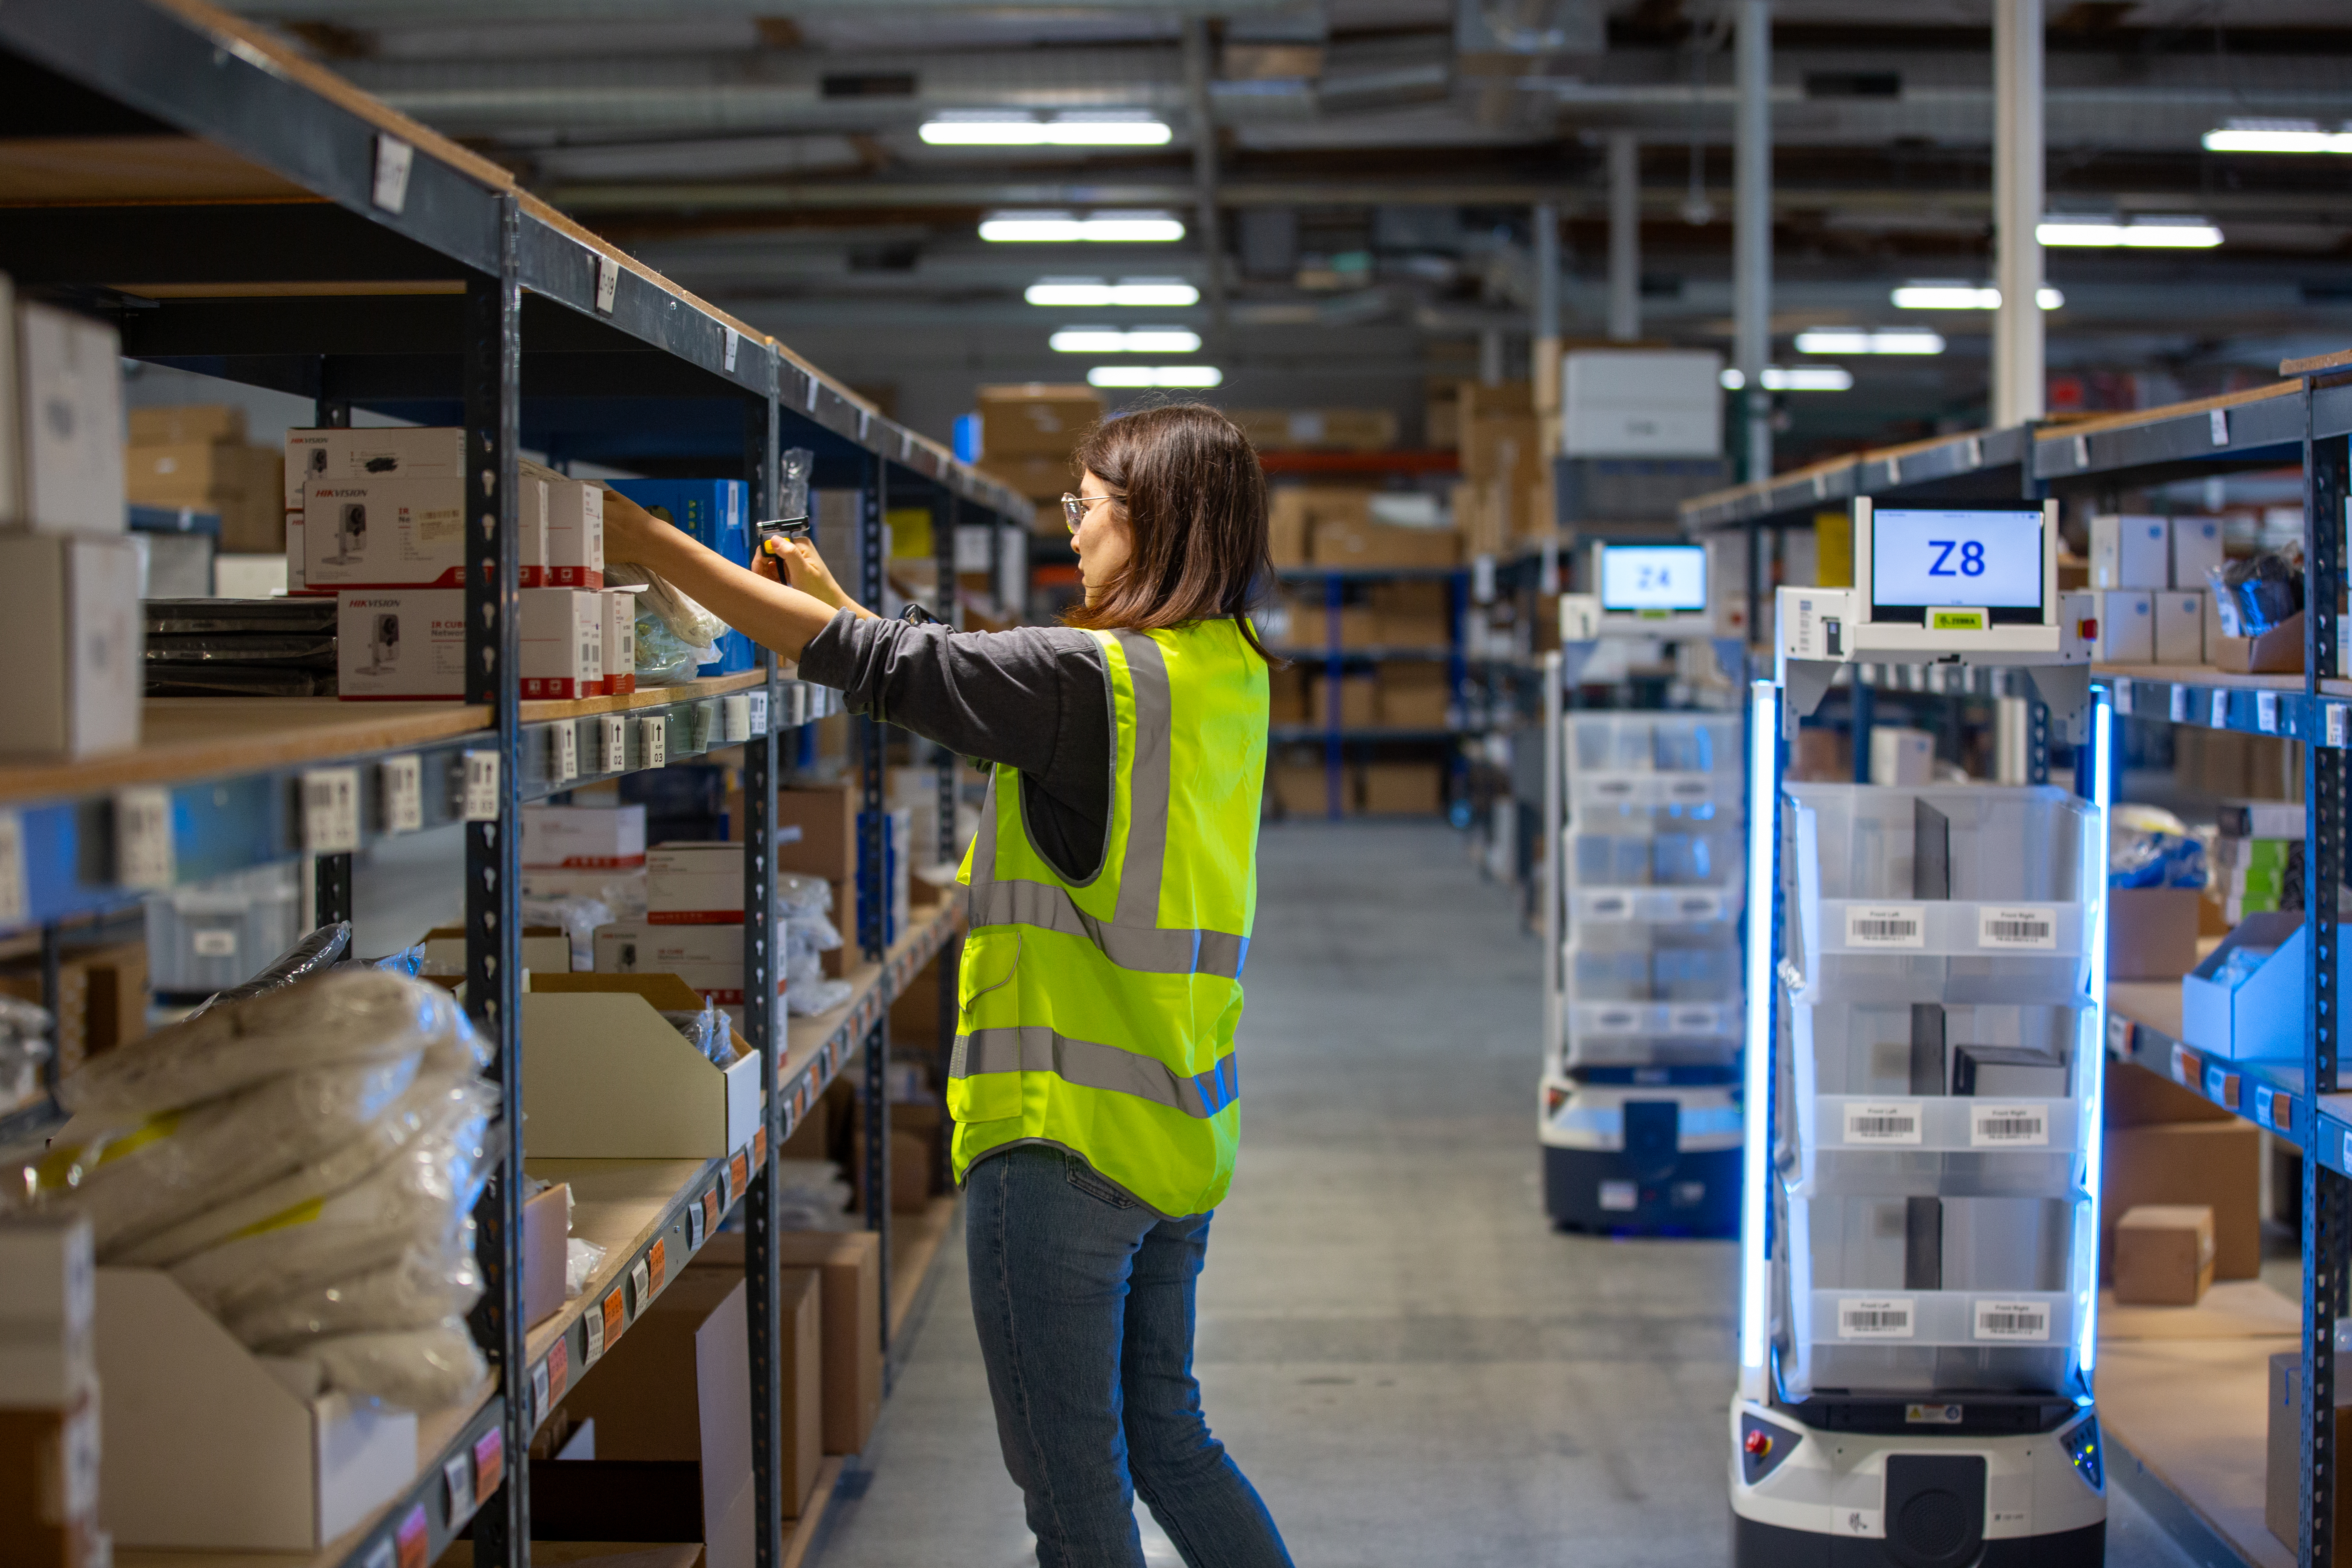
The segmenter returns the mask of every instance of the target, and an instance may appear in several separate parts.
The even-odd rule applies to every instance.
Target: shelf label
[[[747,1192],[750,1177],[750,1165],[745,1152],[739,1152],[730,1156],[726,1177],[729,1184],[728,1201],[730,1205]]]
[[[2129,716],[2134,712],[2134,683],[2128,679],[2119,679],[2115,684],[2112,694],[2114,710],[2117,715]]]
[[[751,1149],[751,1161],[754,1165],[765,1170],[767,1163],[768,1135],[767,1129],[763,1126],[755,1130]]]
[[[453,1521],[464,1520],[471,1515],[475,1508],[474,1468],[470,1454],[460,1454],[450,1458],[444,1462],[442,1468],[446,1489],[446,1517]]]
[[[2275,1127],[2274,1115],[2275,1091],[2270,1087],[2258,1084],[2255,1089],[2253,1107],[2253,1117],[2258,1125]]]
[[[2226,1109],[2237,1110],[2239,1075],[2218,1065],[2208,1063],[2203,1073],[2203,1089],[2206,1096]]]
[[[569,1363],[568,1336],[559,1336],[544,1363],[547,1370],[551,1402],[562,1399],[569,1387]]]
[[[2331,748],[2344,748],[2347,743],[2347,706],[2331,703],[2325,705],[2325,744]]]
[[[619,715],[605,715],[599,719],[599,773],[609,773],[624,772],[626,768],[626,720]]]
[[[235,957],[238,948],[238,931],[233,928],[197,929],[190,932],[191,949],[194,955],[201,958],[226,959]]]
[[[602,1302],[600,1345],[606,1348],[616,1342],[625,1331],[627,1318],[625,1296],[622,1289],[614,1288]]]
[[[29,919],[29,895],[24,853],[22,818],[16,812],[0,810],[0,926],[21,924]]]
[[[1924,1134],[1924,1101],[1916,1100],[1888,1102],[1848,1102],[1843,1109],[1843,1142],[1853,1144],[1920,1146]]]
[[[392,135],[379,133],[375,140],[371,200],[376,207],[398,216],[404,212],[409,180],[414,162],[414,146]]]
[[[2278,697],[2275,692],[2266,690],[2256,693],[2256,713],[2258,729],[2264,733],[2276,733],[2278,729]]]
[[[689,1204],[686,1212],[686,1225],[688,1236],[688,1244],[690,1251],[699,1249],[704,1238],[705,1215],[704,1201],[699,1199]]]
[[[1915,1337],[1914,1302],[1908,1298],[1839,1298],[1837,1304],[1839,1339],[1907,1340]]]
[[[583,1367],[593,1366],[604,1354],[605,1341],[604,1328],[605,1313],[604,1303],[593,1304],[583,1319],[585,1342]]]
[[[2054,951],[2056,944],[2057,909],[2045,906],[1982,906],[1979,911],[1978,946],[1990,949]]]
[[[550,731],[551,783],[568,783],[579,777],[579,764],[576,723],[567,721],[554,725]]]
[[[497,1490],[503,1478],[503,1428],[492,1426],[473,1445],[473,1485],[475,1498],[485,1500]]]
[[[769,692],[762,688],[748,693],[749,720],[748,735],[751,737],[765,736],[769,731]]]
[[[362,1568],[396,1568],[397,1561],[394,1543],[391,1540],[381,1538],[372,1543],[362,1560]]]
[[[600,253],[593,253],[595,269],[595,309],[599,313],[610,315],[615,309],[620,266],[617,259]]]
[[[2189,691],[2188,687],[2179,684],[2172,684],[2169,690],[2168,719],[2174,722],[2186,722],[2189,719]]]
[[[732,327],[724,327],[723,368],[729,373],[733,373],[736,367],[740,337],[739,331]]]
[[[2229,694],[2226,689],[2215,689],[2209,693],[2208,727],[2225,730],[2229,722]]]
[[[652,1291],[658,1291],[666,1282],[666,1241],[658,1238],[652,1243],[646,1259],[646,1274]],[[640,1310],[645,1303],[641,1298]]]
[[[1980,1148],[2047,1147],[2050,1142],[2047,1107],[2037,1104],[1970,1104],[1970,1147]]]
[[[2352,1172],[2352,1131],[2347,1131],[2344,1136],[2341,1156],[2341,1163],[2344,1169],[2348,1172]]]
[[[351,853],[361,847],[359,774],[356,766],[305,770],[300,778],[304,847],[312,854]]]
[[[549,1363],[543,1361],[533,1367],[530,1381],[530,1406],[526,1415],[526,1424],[534,1427],[544,1419],[551,1409],[552,1398],[551,1375]]]
[[[1970,468],[1978,468],[1983,466],[1982,444],[1980,438],[1976,437],[1969,437],[1964,441],[1965,459],[1966,466]]]
[[[1974,1338],[1979,1341],[2014,1342],[2047,1342],[2051,1336],[2051,1317],[2048,1303],[2030,1300],[1979,1300],[1974,1302]]]
[[[2087,469],[2091,465],[2091,449],[2089,437],[2077,435],[2073,441],[2074,465],[2077,469]]]
[[[661,715],[644,718],[640,722],[642,765],[648,769],[666,766],[667,739],[667,719]]]
[[[2105,1029],[2106,1044],[2110,1054],[2119,1058],[2129,1058],[2133,1021],[2121,1014],[2111,1011],[2105,1015]]]
[[[424,826],[422,781],[420,758],[413,754],[385,758],[379,765],[379,784],[382,799],[383,830],[390,835],[416,832]]]
[[[499,759],[497,752],[469,751],[464,754],[465,769],[460,816],[467,822],[494,822],[498,820],[499,801]]]
[[[718,1231],[722,1210],[718,1190],[714,1187],[704,1194],[702,1201],[703,1234],[705,1238]]]
[[[641,1314],[649,1306],[653,1291],[652,1273],[646,1258],[640,1258],[632,1265],[628,1278],[635,1300],[637,1312]]]
[[[1904,905],[1851,905],[1845,911],[1845,945],[1852,947],[1914,949],[1925,948],[1925,904],[1907,904]]]
[[[429,1551],[429,1525],[425,1507],[419,1503],[414,1505],[395,1532],[398,1568],[427,1568]]]
[[[2172,1048],[2170,1067],[2174,1080],[2185,1087],[2196,1088],[2200,1080],[2197,1058],[2185,1045],[2176,1042]]]
[[[2230,443],[2229,416],[2226,409],[2216,408],[2209,411],[2209,433],[2210,445],[2216,447],[2227,447]]]
[[[113,805],[116,837],[116,881],[131,888],[163,889],[171,887],[177,878],[169,791],[159,787],[142,787],[118,792]]]

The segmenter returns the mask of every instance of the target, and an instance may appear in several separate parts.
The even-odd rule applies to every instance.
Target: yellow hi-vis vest
[[[1038,852],[1025,826],[1021,773],[999,764],[959,879],[969,885],[969,926],[958,981],[959,1018],[946,1099],[955,1123],[952,1163],[960,1183],[974,1162],[1012,1144],[1040,1143],[1069,1149],[1139,1202],[1169,1217],[1204,1213],[1222,1201],[1232,1181],[1237,1142],[1235,1030],[1244,1000],[1240,979],[1255,915],[1255,858],[1267,738],[1268,672],[1231,618],[1164,630],[1095,632],[1108,667],[1113,724],[1110,815],[1103,863],[1088,881],[1069,881]]]

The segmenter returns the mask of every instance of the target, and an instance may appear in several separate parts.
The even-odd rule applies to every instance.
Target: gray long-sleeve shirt
[[[1111,687],[1107,663],[1094,637],[1072,627],[1023,627],[998,633],[955,633],[946,626],[859,617],[845,609],[806,646],[800,661],[801,679],[842,690],[849,711],[872,714],[968,756],[1013,767],[1023,773],[1025,824],[1039,852],[1070,881],[1089,880],[1102,862],[1108,829],[1112,780]]]

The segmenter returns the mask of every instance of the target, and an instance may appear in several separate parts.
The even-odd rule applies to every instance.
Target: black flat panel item
[[[1942,1005],[1931,1002],[1911,1005],[1909,1077],[1908,1092],[1914,1096],[1941,1095],[1944,1091],[1946,1047],[1946,1022]]]
[[[1913,898],[1924,900],[1948,900],[1951,896],[1949,820],[1945,815],[1923,800],[1915,800],[1915,842]]]

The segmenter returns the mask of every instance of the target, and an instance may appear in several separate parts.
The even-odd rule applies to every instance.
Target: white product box
[[[603,581],[603,489],[528,461],[520,467],[524,477],[545,482],[548,497],[546,571],[544,586],[599,588]]]
[[[304,516],[304,585],[310,591],[409,587],[461,587],[465,579],[466,551],[464,481],[455,478],[392,478],[352,480],[318,479],[310,484]]]
[[[643,868],[646,861],[646,809],[641,804],[614,807],[588,806],[523,806],[521,863],[524,868],[614,870]]]
[[[535,588],[520,592],[521,696],[526,700],[562,700],[593,696],[602,691],[604,676],[604,611],[600,594],[585,590]]]
[[[666,973],[677,975],[688,988],[723,1006],[740,1007],[744,999],[744,938],[742,925],[618,923],[599,927],[594,933],[595,972],[601,973]],[[780,965],[775,983],[780,996],[784,986]]]
[[[664,844],[652,847],[647,853],[647,922],[656,925],[741,923],[744,916],[744,846],[735,842]]]
[[[644,869],[563,868],[524,867],[520,874],[524,899],[590,898],[604,902],[620,920],[640,920],[645,915],[646,875]]]
[[[338,622],[339,696],[345,700],[375,700],[462,699],[465,689],[465,595],[463,589],[412,589],[344,593],[339,595]]]
[[[2207,568],[2220,566],[2225,555],[2222,520],[2214,517],[2176,517],[2170,520],[2171,562],[2171,585],[2178,590],[2204,592],[2210,588]]]
[[[1897,726],[1875,726],[1871,731],[1870,781],[1874,785],[1916,787],[1933,783],[1934,737],[1925,731]]]
[[[288,563],[283,554],[225,553],[214,558],[215,595],[225,598],[272,598],[289,591]]]
[[[136,746],[141,736],[144,621],[138,594],[139,553],[131,541],[121,536],[0,534],[0,581],[7,584],[13,602],[9,615],[0,617],[0,668],[7,671],[7,721],[0,726],[0,753],[35,753],[79,757]]]
[[[57,1221],[38,1217],[0,1227],[0,1408],[63,1409],[72,1405],[94,1383],[91,1334],[93,1321],[95,1266],[90,1228],[85,1219]]]
[[[2205,595],[2197,591],[2174,589],[2153,595],[2154,662],[2160,665],[2201,665],[2204,661]]]
[[[1721,358],[1713,353],[1684,351],[1578,351],[1565,354],[1562,366],[1563,453],[1571,457],[1715,457],[1722,448]]]
[[[287,433],[284,503],[289,511],[304,508],[306,485],[313,481],[338,481],[395,478],[435,478],[462,481],[465,474],[465,431],[453,427],[329,428],[293,428]]]
[[[0,281],[0,524],[43,533],[121,534],[127,528],[123,449],[124,423],[119,334],[112,327],[54,307],[31,303],[13,305],[6,284]]]
[[[2091,587],[2095,590],[2130,589],[2151,590],[2168,587],[2172,581],[2168,519],[2144,515],[2097,515],[2090,520]]]
[[[2169,591],[2153,595],[2142,590],[2095,591],[2097,631],[2094,657],[2097,661],[2111,664],[2145,664],[2156,662],[2153,599]]]
[[[604,590],[598,595],[604,605],[604,692],[608,695],[625,695],[636,690],[635,623],[638,595],[634,590]]]

